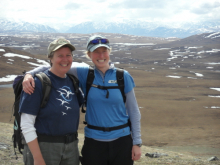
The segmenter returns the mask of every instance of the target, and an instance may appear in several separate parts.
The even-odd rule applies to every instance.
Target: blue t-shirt
[[[72,81],[69,77],[63,78],[58,77],[48,70],[44,71],[50,79],[52,86],[49,99],[45,107],[40,109],[41,101],[43,96],[42,91],[42,85],[40,80],[35,76],[35,88],[34,93],[30,95],[23,92],[22,93],[20,101],[20,108],[19,112],[34,115],[36,116],[35,127],[37,132],[43,134],[55,136],[68,134],[77,132],[78,128],[79,120],[79,106],[77,98],[74,87]]]
[[[88,94],[87,101],[86,115],[85,117],[88,124],[101,127],[112,127],[122,125],[127,123],[129,118],[126,109],[120,89],[108,89],[110,97],[106,98],[107,90],[100,89],[93,87],[91,87]],[[85,136],[90,138],[99,139],[112,139],[122,137],[130,134],[130,128],[128,127],[108,132],[105,132],[93,129],[89,129],[88,127],[85,127]],[[106,71],[104,78],[97,69],[94,70],[95,78],[93,84],[104,86],[118,86],[117,82],[116,73],[116,68],[111,68]],[[78,78],[81,84],[84,94],[86,94],[86,81],[88,73],[89,68],[85,66],[77,66],[77,72]],[[130,74],[126,71],[124,71],[124,79],[125,87],[124,89],[125,93],[129,92],[133,89],[135,85],[133,79]]]

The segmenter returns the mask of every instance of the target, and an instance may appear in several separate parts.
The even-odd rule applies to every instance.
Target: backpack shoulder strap
[[[22,89],[22,83],[24,78],[23,74],[22,76],[20,75],[21,76],[17,76],[14,81],[13,87],[15,96],[15,100],[19,102],[20,100],[20,96]],[[15,103],[17,103],[16,101]]]
[[[35,75],[35,76],[39,78],[42,84],[42,87],[43,91],[42,89],[43,94],[43,98],[41,104],[41,108],[45,107],[49,99],[49,95],[51,90],[51,83],[50,79],[45,73],[41,72]]]
[[[81,111],[82,113],[86,113],[85,106],[86,108],[87,101],[87,97],[90,89],[93,83],[94,77],[95,79],[94,73],[94,69],[90,66],[89,65],[89,70],[87,75],[86,86],[86,93],[84,93],[84,102],[82,106]],[[86,121],[84,121],[84,124],[86,124]]]
[[[85,101],[87,101],[87,97],[90,89],[93,83],[93,81],[95,77],[94,73],[94,69],[90,66],[89,65],[89,69],[87,77],[86,86],[86,92]]]
[[[75,93],[78,94],[79,92],[79,80],[73,75],[67,74],[71,79],[73,83],[75,89]]]
[[[124,70],[119,68],[117,68],[116,73],[116,75],[118,86],[120,90],[123,97],[124,104],[126,101],[126,97],[124,91]],[[87,97],[90,89],[93,83],[94,77],[95,77],[94,74],[94,69],[91,67],[89,67],[88,76],[87,74],[86,89],[86,93],[85,100],[87,100]]]
[[[73,75],[67,74],[70,78],[72,80],[75,91],[80,108],[81,106],[82,105],[84,101],[84,97],[82,93],[82,91],[83,90],[79,89],[79,82],[78,78],[77,78]]]
[[[117,68],[116,73],[117,82],[120,90],[123,97],[124,104],[126,102],[126,98],[124,90],[124,70],[119,68]]]

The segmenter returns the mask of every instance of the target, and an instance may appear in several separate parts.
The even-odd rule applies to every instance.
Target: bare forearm
[[[34,164],[37,165],[45,165],[45,161],[44,160],[41,152],[40,149],[37,138],[32,141],[28,143],[27,143],[30,150],[33,156],[34,160]]]

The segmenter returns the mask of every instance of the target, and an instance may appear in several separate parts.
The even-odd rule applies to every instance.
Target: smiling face
[[[88,56],[89,56],[96,67],[104,73],[109,69],[109,62],[110,58],[109,56],[110,52],[109,49],[108,49],[105,47],[100,47],[96,49],[92,52],[89,52]]]
[[[61,47],[61,48],[55,51],[53,57],[50,58],[52,66],[50,69],[51,72],[60,77],[64,78],[65,76],[65,75],[70,68],[72,64],[73,59],[72,54],[72,53],[69,47]]]

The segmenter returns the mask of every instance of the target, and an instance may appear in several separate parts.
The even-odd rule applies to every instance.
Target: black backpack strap
[[[91,86],[101,89],[114,89],[119,88],[123,97],[124,103],[126,102],[126,97],[124,91],[124,70],[122,69],[117,68],[116,75],[118,86],[119,87],[114,87],[106,86],[106,87],[104,86],[94,85],[93,82],[95,76],[94,75],[94,70],[90,65],[87,77],[86,90],[85,102],[86,100],[87,102],[87,97],[90,89],[91,87]],[[108,98],[108,96],[105,97]]]
[[[118,85],[120,90],[123,97],[124,103],[126,102],[126,96],[124,90],[124,70],[120,68],[117,68],[116,74],[117,80]],[[128,121],[128,125],[130,128],[130,132],[131,130],[131,122],[129,118]]]
[[[77,95],[77,98],[80,108],[83,103],[84,101],[83,93],[82,95],[82,91],[83,90],[79,89],[79,82],[78,78],[77,78],[73,75],[67,74],[70,78],[72,80],[76,95]]]
[[[49,97],[51,89],[51,83],[50,79],[45,73],[41,72],[35,75],[35,76],[39,78],[42,84],[42,87],[43,91],[42,89],[43,94],[43,98],[41,104],[41,108],[45,107],[49,99]]]
[[[76,95],[77,93],[78,95],[79,89],[79,80],[73,75],[67,74],[71,79],[73,83]]]
[[[86,113],[86,109],[87,99],[88,94],[93,82],[94,78],[95,78],[94,73],[94,69],[90,66],[89,65],[89,70],[87,75],[86,88],[86,93],[84,95],[84,102],[81,108],[81,112],[84,113]],[[88,123],[85,121],[82,122],[86,125]]]
[[[109,92],[108,89],[118,89],[121,87],[117,86],[104,86],[92,84],[91,86],[97,88],[105,90],[107,90],[106,98],[110,97],[109,96]]]
[[[93,83],[93,81],[95,77],[94,73],[94,69],[90,66],[89,65],[89,69],[87,77],[86,86],[86,92],[85,101],[87,101],[87,97],[90,89]]]
[[[84,102],[82,106],[81,111],[82,113],[86,113],[86,110],[85,110],[87,102],[87,98],[88,94],[93,82],[94,78],[95,78],[94,73],[94,69],[90,66],[89,65],[89,70],[87,75],[86,88],[86,93],[84,95]],[[87,124],[85,120],[84,123],[85,124]]]
[[[113,89],[119,88],[121,92],[123,98],[124,104],[126,101],[126,97],[124,91],[124,70],[122,69],[117,68],[116,72],[116,76],[118,85],[117,87],[106,86],[105,88],[105,86],[101,86],[93,84],[94,76],[95,78],[94,74],[94,70],[90,65],[87,77],[86,88],[85,105],[86,103],[88,94],[91,87],[92,86],[100,89]],[[107,91],[106,99],[107,97],[108,99],[109,94],[108,90]],[[85,113],[85,110],[82,109],[83,113]]]
[[[118,85],[120,90],[123,97],[124,104],[126,102],[126,98],[124,90],[124,70],[122,69],[117,68],[116,75]]]

